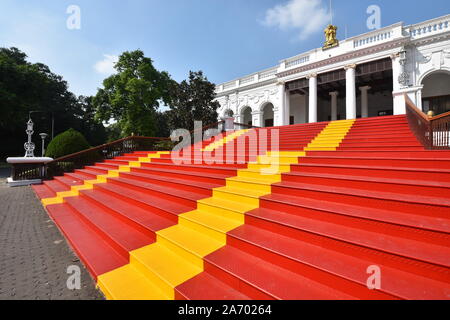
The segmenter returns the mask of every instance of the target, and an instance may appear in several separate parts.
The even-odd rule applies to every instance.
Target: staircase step
[[[118,198],[122,200],[127,201],[144,209],[156,210],[162,214],[168,219],[172,221],[177,222],[177,215],[182,213],[191,211],[196,208],[192,206],[188,206],[172,201],[161,201],[160,197],[151,196],[147,194],[117,185],[111,184],[97,184],[94,190],[98,189],[108,194]]]
[[[310,156],[304,157],[299,160],[300,164],[311,164],[334,165],[345,165],[368,166],[396,167],[405,168],[422,168],[445,169],[450,170],[450,159],[434,158],[405,158],[390,156],[386,154],[382,157],[370,157],[369,155],[366,157],[356,157],[333,155],[327,156]]]
[[[60,192],[64,192],[70,190],[70,189],[71,188],[56,180],[51,180],[47,181],[43,181],[45,182],[43,184],[49,188],[55,195],[56,197],[56,193]]]
[[[144,168],[132,168],[131,173],[140,173],[144,174],[157,175],[163,177],[167,177],[171,179],[174,178],[181,178],[189,180],[190,179],[205,182],[205,183],[218,184],[222,183],[229,175],[220,173],[207,173],[207,174],[200,172],[191,171],[177,170],[173,168],[154,168],[149,166]]]
[[[161,289],[150,281],[148,279],[144,274],[140,272],[132,265],[128,264],[118,269],[114,270],[114,272],[103,274],[99,277],[98,285],[105,295],[107,299],[122,300],[168,300],[171,298],[165,295]]]
[[[423,299],[437,299],[450,295],[450,290],[444,281],[433,280],[414,273],[402,271],[402,269],[409,268],[401,259],[374,251],[370,252],[366,249],[360,248],[326,238],[320,239],[299,234],[297,238],[287,236],[250,225],[245,225],[230,232],[229,245],[294,272],[309,276],[317,281],[329,286],[333,284],[340,289],[361,299],[390,299],[394,298],[409,299],[416,297]],[[375,291],[367,289],[367,267],[377,265],[382,271],[383,280],[381,290]],[[428,272],[427,267],[420,272]],[[366,250],[364,254],[360,252]]]
[[[417,214],[425,210],[432,210],[436,213],[441,214],[449,214],[450,210],[450,199],[444,199],[444,202],[441,198],[421,196],[413,194],[401,194],[390,192],[367,190],[362,190],[354,188],[346,187],[327,186],[305,183],[289,182],[286,181],[272,185],[272,194],[282,195],[299,196],[318,200],[333,201],[341,203],[379,207],[389,210],[395,210]]]
[[[136,250],[131,253],[130,261],[133,266],[142,273],[166,295],[173,299],[175,298],[174,288],[184,282],[200,273],[202,269],[195,265],[169,248],[158,242],[159,243]]]
[[[246,214],[256,218],[261,224],[264,219],[257,219],[269,215],[272,220],[279,222],[283,216],[285,223],[293,228],[307,232],[317,234],[381,251],[447,267],[450,265],[450,239],[448,234],[427,231],[415,228],[399,226],[387,223],[359,218],[342,216],[338,214],[315,210],[309,210],[295,205],[293,197],[269,195],[266,200],[272,199],[293,204],[293,210],[283,214],[284,208],[280,206],[274,208],[263,206]],[[246,224],[251,224],[250,220],[246,219]]]
[[[228,246],[227,246],[209,255],[205,258],[206,264],[205,269],[207,272],[253,299],[259,300],[280,299],[290,300],[295,299],[320,300],[355,299],[355,297],[347,294],[283,268],[244,252]]]
[[[167,187],[156,184],[134,180],[129,179],[122,177],[117,178],[108,178],[108,182],[112,184],[119,185],[123,187],[138,191],[150,195],[155,196],[160,198],[160,201],[164,199],[172,201],[176,201],[187,206],[196,206],[196,201],[207,197],[211,195],[211,191],[208,191],[209,195],[202,194],[202,193],[183,190],[182,187],[178,188]]]
[[[151,236],[148,232],[145,234],[130,225],[125,223],[121,220],[100,207],[93,204],[82,197],[70,197],[65,199],[66,203],[71,206],[74,211],[78,213],[84,222],[88,223],[91,227],[93,229],[125,258],[129,258],[129,252],[147,245],[155,241],[155,236]]]
[[[176,218],[176,214],[174,214],[172,219],[167,219],[168,212],[163,213],[159,210],[142,209],[142,208],[127,201],[122,200],[103,192],[98,189],[93,190],[87,190],[81,191],[82,197],[90,201],[95,205],[99,206],[121,219],[123,222],[127,223],[135,228],[148,235],[154,238],[156,232],[174,225]]]
[[[57,176],[59,177],[55,177],[54,180],[59,182],[65,185],[69,188],[72,186],[83,185],[84,183],[84,181],[79,179],[74,179],[67,176]]]
[[[202,273],[180,285],[176,289],[176,300],[230,300],[237,301],[250,300],[250,298],[239,291],[229,286],[225,283],[205,272]]]
[[[276,193],[269,196],[262,197],[260,207],[277,210],[283,208],[283,211],[294,213],[298,210],[306,209],[313,212],[317,210],[346,216],[366,219],[396,224],[405,226],[414,227],[437,232],[449,232],[450,228],[450,219],[447,212],[426,211],[414,212],[405,212],[394,210],[388,210],[379,206],[370,206],[370,203],[363,202],[359,205],[324,200],[318,201],[313,198],[302,197],[304,195],[292,196],[284,195],[280,198]]]
[[[34,191],[40,200],[41,199],[52,198],[56,196],[56,193],[44,184],[39,184],[41,185],[33,185],[31,186]]]
[[[283,180],[287,182],[314,184],[330,186],[356,188],[360,190],[377,191],[383,191],[402,194],[411,194],[436,198],[440,203],[444,203],[448,202],[448,196],[450,193],[450,182],[439,182],[423,180],[415,180],[378,177],[357,176],[349,175],[309,173],[292,172],[283,174]]]
[[[292,173],[293,172],[324,173],[332,174],[349,175],[375,177],[381,177],[411,180],[417,179],[420,180],[426,180],[446,183],[450,182],[450,170],[446,169],[424,168],[395,167],[378,165],[379,166],[369,165],[357,165],[335,164],[319,164],[301,163],[297,165],[295,164],[291,166]]]
[[[210,194],[210,189],[216,188],[220,187],[224,185],[224,181],[222,178],[222,183],[208,183],[194,179],[184,179],[180,177],[172,177],[169,179],[166,177],[162,177],[159,175],[146,173],[134,172],[133,171],[129,173],[121,173],[121,177],[133,180],[138,180],[143,182],[156,183],[162,186],[181,188],[195,192],[198,192],[206,194]]]
[[[125,265],[128,261],[115,250],[101,237],[83,221],[79,217],[68,204],[55,204],[47,207],[47,210],[66,238],[83,263],[95,279],[100,275]]]
[[[170,228],[162,230],[157,233],[158,237],[158,242],[168,247],[173,251],[182,256],[188,259],[190,263],[200,268],[203,266],[203,257],[215,251],[225,244],[205,234],[188,227],[181,225],[177,225]]]

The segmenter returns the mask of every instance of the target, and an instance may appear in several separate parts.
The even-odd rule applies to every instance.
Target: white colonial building
[[[339,45],[328,49],[318,48],[291,58],[280,61],[279,65],[217,86],[217,99],[221,106],[219,110],[220,118],[233,116],[236,122],[264,127],[343,119],[348,119],[405,113],[404,93],[425,112],[432,110],[437,114],[450,111],[450,15],[406,27],[400,23],[341,41]]]

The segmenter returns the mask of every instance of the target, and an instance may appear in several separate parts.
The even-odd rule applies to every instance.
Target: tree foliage
[[[171,92],[173,87],[176,85],[167,72],[160,72],[154,67],[151,59],[144,56],[144,53],[140,50],[129,52],[125,52],[120,56],[118,61],[115,66],[117,73],[104,80],[103,85],[105,87],[99,90],[93,101],[97,111],[97,119],[104,121],[108,121],[112,118],[116,120],[124,136],[133,134],[138,134],[148,136],[154,136],[157,132],[157,111],[161,102],[170,103]]]
[[[92,107],[85,98],[78,98],[68,90],[67,82],[63,80],[61,76],[52,73],[48,66],[41,63],[28,63],[26,54],[16,48],[0,48],[0,134],[4,140],[0,152],[0,161],[9,156],[18,156],[24,154],[23,144],[26,140],[25,126],[30,111],[41,111],[32,115],[35,126],[35,133],[33,138],[38,150],[41,143],[38,133],[44,133],[51,134],[52,112],[54,116],[55,135],[70,128],[74,128],[87,136],[91,144],[102,144],[105,137],[103,125],[95,120]]]
[[[46,156],[54,159],[75,153],[81,151],[91,148],[89,144],[83,135],[79,132],[73,129],[69,129],[55,137],[49,144],[46,152]]]
[[[218,102],[214,101],[215,97],[215,85],[209,81],[204,75],[202,71],[194,72],[190,71],[188,80],[182,81],[176,88],[173,93],[172,99],[172,103],[168,112],[168,118],[170,127],[172,130],[180,128],[191,130],[194,128],[194,121],[202,121],[204,126],[217,122],[218,117],[217,110],[220,106]]]

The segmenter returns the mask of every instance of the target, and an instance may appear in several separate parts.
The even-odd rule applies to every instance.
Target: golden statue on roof
[[[327,27],[324,31],[326,40],[324,45],[323,49],[329,49],[335,47],[339,45],[339,41],[337,39],[337,28],[338,27],[331,24],[327,26]]]

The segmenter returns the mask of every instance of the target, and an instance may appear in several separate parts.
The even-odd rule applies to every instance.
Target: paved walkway
[[[59,300],[63,299],[74,300],[82,299],[84,300],[103,299],[101,293],[95,289],[94,281],[71,250],[56,226],[50,219],[30,187],[24,187],[10,188],[6,186],[5,179],[0,176],[0,300],[36,300]],[[67,268],[73,265],[78,266],[81,271],[81,290],[69,290],[66,283],[71,274],[67,274]]]

